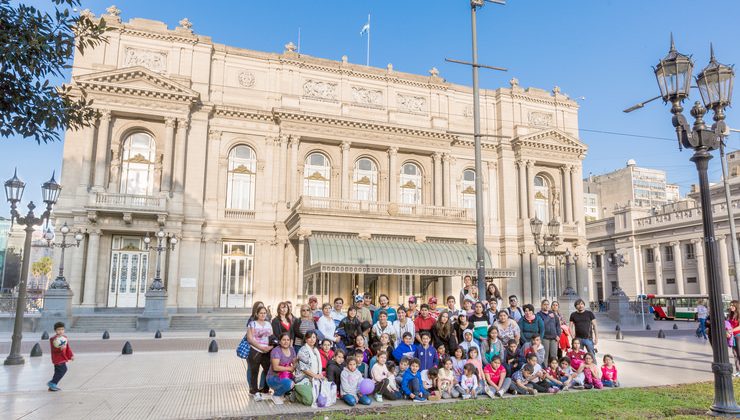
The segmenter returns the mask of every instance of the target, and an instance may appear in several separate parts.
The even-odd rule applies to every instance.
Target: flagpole
[[[367,49],[366,66],[369,66],[370,50],[370,34],[371,30],[370,23],[370,14],[368,14],[368,28],[367,35],[368,33],[367,42]]]

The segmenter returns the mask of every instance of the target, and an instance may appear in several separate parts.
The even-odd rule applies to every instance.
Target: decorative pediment
[[[77,76],[73,80],[74,84],[89,94],[94,93],[131,96],[150,99],[192,103],[198,100],[199,94],[195,91],[171,80],[144,67],[138,66]]]
[[[462,193],[465,194],[475,194],[475,189],[471,186],[469,186],[463,190]]]
[[[131,163],[140,163],[147,164],[154,163],[147,159],[146,157],[139,153],[127,160],[126,162]]]
[[[249,168],[244,165],[239,165],[232,170],[232,173],[243,174],[251,175],[255,173]]]
[[[356,181],[355,183],[357,184],[366,185],[370,185],[371,183],[371,182],[368,176],[363,176],[363,177]]]
[[[329,180],[322,175],[322,174],[317,171],[316,171],[307,178],[310,180],[326,181]]]
[[[556,152],[575,155],[580,157],[585,155],[588,148],[586,145],[576,138],[557,129],[548,129],[542,131],[517,137],[512,140],[512,145],[515,150],[528,149],[530,150]]]
[[[417,187],[415,183],[412,181],[410,180],[405,183],[406,184],[401,185],[401,188],[408,189],[416,189]]]

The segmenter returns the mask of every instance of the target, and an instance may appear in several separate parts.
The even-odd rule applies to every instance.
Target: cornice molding
[[[87,93],[110,94],[136,98],[141,98],[193,104],[199,100],[199,93],[143,67],[138,66],[87,74],[73,78],[73,85]],[[143,81],[147,86],[136,85],[125,83],[133,81]]]

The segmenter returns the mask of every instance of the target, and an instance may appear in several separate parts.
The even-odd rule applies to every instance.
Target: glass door
[[[119,236],[113,238],[109,279],[108,296],[108,307],[143,307],[148,278],[148,263],[149,257],[148,252],[143,251],[143,242],[140,238]]]
[[[244,243],[228,242],[223,245],[220,294],[220,306],[224,308],[242,308],[251,306],[253,297],[253,267],[254,243]]]

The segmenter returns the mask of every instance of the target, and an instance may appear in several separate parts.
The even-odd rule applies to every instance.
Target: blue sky
[[[659,93],[651,67],[668,52],[670,31],[674,33],[678,50],[694,56],[698,70],[708,62],[710,40],[714,43],[717,59],[726,64],[740,63],[740,27],[730,19],[711,19],[707,16],[740,17],[740,1],[718,0],[708,3],[685,0],[510,0],[506,6],[487,4],[478,14],[479,62],[509,68],[508,73],[481,70],[481,87],[488,88],[507,86],[510,78],[517,77],[521,85],[550,89],[557,85],[570,97],[586,97],[580,101],[580,138],[590,147],[582,173],[601,173],[622,167],[632,157],[639,165],[667,170],[669,181],[680,184],[682,195],[697,180],[689,151],[679,152],[667,105],[658,100],[629,115],[620,110]],[[211,36],[215,42],[258,50],[280,52],[288,41],[298,42],[298,28],[301,28],[301,53],[336,60],[345,54],[354,63],[365,63],[366,40],[359,32],[371,13],[371,66],[384,67],[391,62],[398,71],[425,74],[433,66],[438,68],[441,76],[454,83],[471,84],[471,73],[467,67],[443,62],[446,57],[470,60],[470,13],[468,0],[438,0],[418,2],[356,0],[350,1],[155,1],[134,0],[117,2],[125,22],[133,16],[163,21],[173,28],[182,17],[189,17],[197,33]],[[0,179],[10,178],[14,165],[27,183],[27,198],[40,197],[40,184],[61,167],[62,143],[37,145],[32,140],[0,139]],[[83,0],[83,6],[100,15],[112,1]],[[719,158],[710,161],[710,180],[720,180]],[[740,128],[740,113],[730,108],[727,121],[730,126]],[[728,141],[728,150],[740,149],[740,136],[734,132]],[[32,1],[47,8],[51,1]],[[628,135],[604,134],[595,131],[623,133]],[[696,94],[686,107],[700,98]]]

